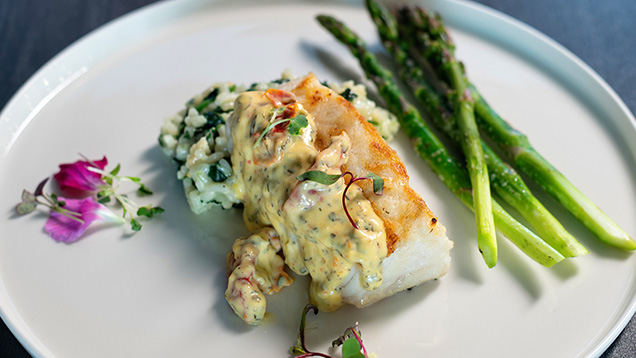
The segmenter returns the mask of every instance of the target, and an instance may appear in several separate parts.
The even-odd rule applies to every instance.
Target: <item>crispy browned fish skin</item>
[[[364,176],[371,172],[385,179],[383,196],[375,195],[370,181],[358,181],[366,196],[371,202],[375,211],[384,222],[387,235],[388,256],[387,261],[392,261],[390,256],[401,247],[417,250],[427,250],[431,252],[412,252],[403,256],[411,262],[391,274],[391,278],[385,274],[385,280],[392,280],[400,282],[388,282],[389,287],[380,289],[375,293],[356,292],[357,298],[348,303],[361,307],[428,280],[442,276],[447,273],[450,263],[449,252],[454,243],[446,238],[446,228],[439,222],[420,195],[409,186],[409,177],[402,161],[395,152],[378,133],[373,126],[361,116],[351,103],[320,83],[314,74],[287,83],[284,88],[292,92],[307,111],[313,115],[317,129],[316,145],[320,151],[329,145],[331,136],[337,135],[344,131],[350,136],[352,144],[347,164],[343,167],[343,171],[350,171],[356,176]],[[429,263],[417,264],[418,257]],[[410,263],[418,267],[409,267]]]
[[[373,126],[360,115],[350,102],[320,83],[313,74],[305,77],[291,90],[302,104],[315,118],[317,129],[316,145],[319,151],[325,148],[330,144],[330,138],[345,130],[354,144],[351,148],[348,161],[342,171],[350,171],[357,176],[364,176],[371,172],[380,176],[385,180],[383,196],[374,195],[370,181],[357,182],[364,189],[365,195],[373,204],[376,211],[384,221],[387,232],[387,243],[390,255],[401,238],[410,236],[414,221],[426,220],[429,224],[428,231],[441,235],[445,234],[446,229],[437,219],[420,196],[409,185],[409,177],[403,163],[396,153],[377,132]]]

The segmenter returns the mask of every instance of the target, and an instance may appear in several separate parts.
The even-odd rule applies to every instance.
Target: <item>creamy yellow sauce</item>
[[[342,305],[341,289],[355,264],[360,268],[360,286],[368,290],[376,289],[382,282],[382,262],[387,254],[385,231],[382,220],[377,216],[357,184],[351,184],[344,203],[359,229],[354,228],[344,210],[342,200],[346,185],[344,177],[331,186],[311,181],[299,182],[295,177],[309,170],[318,170],[331,174],[340,174],[342,165],[346,163],[348,151],[351,145],[349,138],[345,133],[334,137],[330,146],[319,153],[314,145],[315,129],[314,118],[293,99],[293,95],[282,102],[263,92],[246,92],[237,98],[234,112],[228,121],[232,137],[232,162],[235,179],[234,189],[244,206],[244,220],[249,230],[254,231],[270,226],[278,233],[285,263],[291,270],[300,275],[311,275],[310,300],[322,311],[333,311]],[[250,316],[254,312],[263,315],[265,310],[265,298],[246,302],[245,296],[225,296],[240,317]],[[300,115],[307,116],[308,124],[298,135],[291,135],[283,125],[262,135],[269,124],[277,119]],[[229,285],[235,284],[231,275]],[[255,262],[261,261],[257,254]],[[237,303],[231,300],[244,300]]]
[[[266,308],[264,293],[271,294],[291,284],[294,280],[284,271],[284,260],[277,254],[281,249],[279,236],[273,228],[264,228],[247,237],[236,240],[233,246],[230,267],[232,272],[229,278],[229,284],[225,294],[226,299],[236,313],[248,324],[258,324],[264,317]]]

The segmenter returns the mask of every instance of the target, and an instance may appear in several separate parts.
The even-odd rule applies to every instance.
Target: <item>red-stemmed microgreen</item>
[[[341,178],[347,175],[350,175],[350,180],[347,184],[343,192],[342,203],[345,213],[350,222],[355,229],[360,229],[351,216],[347,208],[345,199],[347,191],[354,182],[362,180],[372,180],[373,184],[373,190],[376,195],[382,195],[383,192],[384,180],[376,174],[370,173],[363,177],[357,177],[352,173],[348,171],[341,174],[330,174],[317,170],[311,170],[297,176],[297,180],[302,181],[308,180],[317,182],[321,184],[328,185],[334,184]]]
[[[368,353],[364,345],[361,336],[361,334],[357,321],[353,326],[349,327],[345,330],[344,334],[332,342],[332,347],[342,346],[342,350],[343,358],[368,358]]]
[[[344,334],[332,342],[332,347],[342,346],[342,358],[368,358],[369,354],[364,346],[358,326],[358,322],[353,326],[349,327],[345,330]],[[290,348],[290,353],[296,358],[316,357],[331,358],[332,356],[323,353],[310,351],[307,347],[305,341],[305,335],[306,317],[309,311],[313,311],[316,316],[319,311],[317,307],[311,304],[307,304],[304,309],[301,318],[299,332],[297,336],[296,345]]]
[[[304,309],[302,314],[300,323],[299,332],[297,336],[296,345],[290,348],[290,353],[294,355],[294,357],[300,358],[311,357],[322,357],[331,358],[330,356],[322,353],[310,351],[306,346],[305,339],[305,333],[306,317],[309,311],[313,311],[316,316],[318,313],[318,308],[311,304],[307,304]]]

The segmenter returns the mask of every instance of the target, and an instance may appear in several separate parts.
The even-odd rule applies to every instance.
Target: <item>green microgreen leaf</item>
[[[375,194],[378,195],[382,195],[383,192],[384,180],[376,174],[370,173],[366,175],[366,179],[371,179],[373,183],[373,189]]]
[[[16,205],[15,209],[16,213],[20,215],[24,215],[28,214],[32,212],[36,209],[37,205],[38,204],[34,201],[23,201]]]
[[[311,170],[297,176],[297,180],[301,181],[308,180],[312,181],[317,182],[324,185],[329,185],[333,184],[339,180],[344,174],[328,174],[324,172],[317,170]]]
[[[98,202],[103,204],[111,201],[111,197],[114,193],[113,189],[108,188],[98,191],[96,195],[97,199]]]
[[[121,168],[121,165],[118,163],[114,169],[110,171],[110,173],[108,174],[115,176],[118,174]]]
[[[149,188],[144,185],[145,184],[140,183],[140,185],[138,189],[138,194],[141,195],[152,195],[153,193]]]
[[[332,346],[334,347],[342,345],[343,358],[367,358],[368,354],[365,347],[362,341],[361,334],[358,327],[358,322],[356,324],[348,328],[344,332],[344,334],[332,342]]]
[[[365,358],[364,354],[361,351],[361,346],[359,341],[355,337],[351,337],[344,342],[342,346],[342,352],[343,358]]]
[[[107,197],[111,196],[113,194],[113,190],[109,189],[104,189],[99,191],[98,190],[97,195],[96,193],[98,199],[100,198]]]
[[[147,207],[140,207],[137,211],[137,215],[140,216],[152,217],[152,209],[153,208],[145,206]]]
[[[98,203],[103,204],[109,203],[111,200],[110,196],[98,196],[97,201]]]
[[[304,128],[308,126],[308,121],[306,116],[301,114],[294,117],[289,120],[288,132],[292,135],[299,135],[302,128]]]
[[[133,218],[130,220],[131,228],[134,231],[140,231],[142,227],[142,226],[139,222],[139,221]]]
[[[278,125],[284,123],[289,122],[288,128],[288,132],[292,135],[299,135],[302,128],[308,127],[308,121],[306,116],[302,114],[289,118],[286,118],[274,121],[269,123],[263,131],[253,146],[258,146],[264,137],[274,128]],[[278,112],[282,113],[281,109],[283,109],[286,107],[279,107],[274,110],[274,117]]]
[[[23,202],[35,202],[36,200],[36,195],[26,190],[23,190],[22,197],[21,197]]]
[[[30,213],[34,211],[38,205],[37,196],[34,194],[26,190],[23,190],[21,198],[23,199],[20,203],[16,205],[15,210],[17,214],[21,215],[25,215]],[[44,185],[39,185],[37,191],[42,192],[41,186]],[[40,184],[45,183],[48,178],[47,179]]]
[[[163,208],[156,206],[158,207],[153,207],[150,205],[142,207],[140,207],[137,211],[137,215],[140,216],[144,216],[150,218],[152,218],[154,215],[159,214],[165,211]]]
[[[268,125],[263,131],[255,143],[254,146],[258,146],[267,133],[269,132],[277,125],[288,121],[288,119],[277,120],[279,121],[270,122]]]
[[[67,204],[63,201],[58,199],[58,196],[54,193],[50,195],[50,197],[52,200],[55,206],[62,207],[66,205]]]

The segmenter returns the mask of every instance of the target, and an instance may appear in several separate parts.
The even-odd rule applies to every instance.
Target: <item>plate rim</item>
[[[10,137],[0,136],[0,146],[4,146],[0,158],[0,164],[6,158],[14,142],[33,117],[58,93],[81,76],[115,48],[122,48],[164,26],[163,24],[137,32],[126,40],[88,57],[82,55],[84,51],[102,38],[114,38],[117,34],[128,30],[138,22],[157,18],[176,19],[194,9],[230,4],[237,7],[256,2],[256,0],[241,0],[233,2],[229,0],[163,0],[139,8],[108,22],[83,36],[69,45],[41,66],[11,97],[0,112],[0,126],[18,124],[15,131],[11,131]],[[451,18],[461,18],[461,12],[477,12],[483,14],[471,22],[452,25],[460,28],[479,29],[479,35],[487,40],[497,39],[496,33],[492,30],[504,24],[528,39],[534,40],[530,46],[535,54],[537,47],[560,61],[572,64],[571,68],[584,80],[591,84],[575,95],[594,99],[593,107],[605,112],[612,109],[624,118],[610,117],[612,124],[631,131],[630,136],[636,136],[636,119],[625,103],[609,84],[593,69],[569,50],[548,36],[525,23],[488,6],[470,1],[454,0],[414,1],[436,9],[449,9],[458,10],[460,15],[454,14]],[[0,279],[0,317],[28,352],[35,356],[52,356],[46,347],[26,325],[13,305],[4,282]],[[636,295],[632,295],[631,300],[627,300],[627,308],[609,330],[607,335],[590,350],[588,356],[598,356],[606,350],[621,332],[636,313]],[[56,68],[61,62],[81,58],[85,61],[79,61],[56,86],[42,85],[48,74],[61,70]],[[289,0],[278,0],[272,3],[343,5],[361,6],[359,1],[334,1],[304,0],[300,3]],[[636,151],[636,141],[625,140],[628,135],[623,132],[619,133],[630,150],[628,154],[633,164]],[[513,52],[521,51],[524,58],[529,54],[525,50],[505,48]],[[505,38],[510,36],[501,35],[498,40],[509,44]],[[30,97],[31,103],[23,104],[25,96]],[[483,16],[495,21],[481,22]],[[542,56],[532,59],[536,65]],[[591,94],[604,94],[602,99]],[[570,77],[571,73],[562,77]]]

